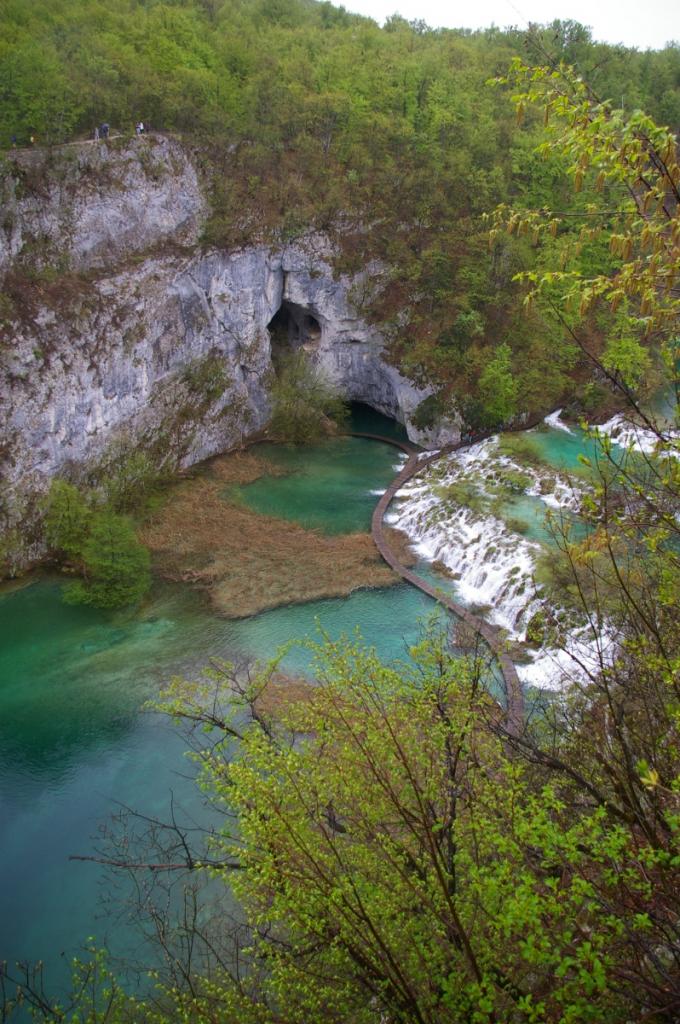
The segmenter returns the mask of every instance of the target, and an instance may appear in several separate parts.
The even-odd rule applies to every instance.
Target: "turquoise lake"
[[[363,638],[385,659],[403,659],[419,634],[420,622],[436,607],[429,598],[405,584],[382,590],[360,590],[345,598],[279,608],[248,619],[233,621],[217,618],[195,592],[179,586],[157,585],[139,611],[113,613],[64,605],[58,580],[42,579],[20,589],[0,593],[0,807],[3,825],[0,853],[0,960],[44,960],[48,984],[59,986],[69,979],[69,959],[90,936],[116,954],[128,953],[139,940],[128,924],[104,914],[105,868],[68,859],[71,854],[91,855],[101,826],[122,805],[167,819],[171,792],[178,807],[199,818],[203,811],[182,740],[163,716],[141,710],[173,674],[196,675],[210,657],[268,660],[289,639],[319,636],[319,627],[335,637],[361,626]],[[290,476],[270,478],[242,499],[254,507],[332,532],[368,529],[377,491],[387,486],[400,462],[399,450],[377,441],[343,438],[304,451],[272,446],[266,457],[286,466]],[[281,665],[287,672],[309,672],[310,654],[294,647]]]
[[[99,865],[68,860],[71,854],[93,854],[99,829],[122,803],[148,815],[167,818],[171,793],[177,806],[200,820],[204,813],[183,741],[164,717],[141,709],[173,674],[194,676],[211,657],[268,660],[289,639],[319,636],[319,627],[334,637],[353,633],[360,622],[363,639],[387,660],[406,659],[423,621],[437,608],[432,600],[406,584],[379,590],[359,590],[347,598],[283,607],[246,619],[233,621],[217,618],[198,594],[185,587],[158,584],[138,611],[113,613],[67,606],[61,601],[59,580],[44,578],[18,590],[0,592],[0,808],[3,826],[0,848],[0,960],[44,960],[48,985],[62,985],[69,977],[68,960],[90,936],[114,953],[129,953],[139,940],[127,922],[106,915],[101,901],[107,875]],[[373,506],[404,460],[399,450],[385,443],[357,438],[340,438],[307,448],[267,445],[258,450],[287,473],[238,488],[238,499],[258,511],[286,518],[331,533],[369,529]],[[544,428],[525,435],[554,468],[573,468],[593,443],[581,434]],[[376,414],[361,412],[354,429],[400,436],[400,428]],[[537,535],[543,531],[541,501],[519,496],[515,513],[529,521]],[[281,667],[292,674],[309,672],[310,654],[299,646],[288,653]]]

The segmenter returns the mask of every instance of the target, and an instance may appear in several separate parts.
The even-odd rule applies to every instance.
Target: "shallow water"
[[[235,649],[253,652],[263,658],[291,639],[319,641],[325,632],[332,640],[344,635],[352,637],[359,631],[366,645],[374,647],[378,655],[385,661],[404,660],[408,655],[408,647],[415,643],[420,633],[421,623],[436,610],[436,602],[406,583],[389,588],[372,590],[359,590],[345,599],[331,599],[275,609],[251,618],[230,624],[230,639]],[[295,645],[286,654],[281,663],[281,669],[289,674],[311,675],[311,653],[302,645]]]
[[[545,425],[526,432],[520,435],[528,441],[542,459],[554,469],[563,471],[568,473],[583,470],[581,459],[585,457],[595,459],[599,447],[596,442],[577,426],[571,427],[569,431],[551,428]]]
[[[229,492],[257,512],[297,522],[307,528],[318,529],[327,534],[336,534],[370,530],[371,515],[379,494],[385,490],[405,460],[397,448],[379,442],[358,438],[340,438],[330,443],[326,442],[304,447],[268,444],[257,445],[257,453],[286,473],[281,476],[265,476],[246,486],[232,488]],[[375,448],[383,449],[379,455]]]
[[[42,580],[15,592],[0,594],[0,811],[3,825],[0,848],[0,960],[44,959],[48,985],[66,983],[70,972],[68,959],[90,935],[116,953],[134,949],[138,937],[125,922],[103,916],[100,898],[107,875],[98,865],[67,860],[70,854],[92,854],[99,826],[122,804],[167,819],[170,794],[192,814],[203,814],[183,742],[164,717],[140,710],[173,674],[195,675],[210,657],[269,660],[290,638],[319,637],[319,627],[335,637],[361,626],[363,638],[385,659],[403,659],[419,634],[419,620],[431,612],[435,603],[406,584],[375,591],[357,591],[349,597],[276,609],[244,621],[219,620],[192,590],[159,585],[138,612],[113,613],[64,605],[57,580]],[[266,455],[294,470],[290,477],[267,479],[272,494],[256,499],[273,506],[264,510],[293,519],[314,508],[306,523],[331,532],[369,528],[376,490],[391,481],[400,452],[384,444],[356,439],[339,439],[305,453],[277,446]],[[311,654],[300,646],[287,653],[281,668],[291,673],[310,673]]]
[[[371,516],[378,497],[387,487],[407,457],[395,446],[361,438],[339,437],[333,441],[304,446],[260,444],[255,451],[282,471],[286,475],[262,477],[249,485],[230,489],[230,494],[239,498],[254,511],[297,522],[307,528],[318,529],[327,534],[335,534],[370,530]],[[407,440],[403,426],[374,411],[361,406],[354,406],[347,430],[376,434],[399,440]]]
[[[163,717],[139,710],[173,674],[194,675],[210,657],[266,660],[292,638],[352,635],[359,623],[364,640],[386,660],[404,659],[436,603],[408,585],[358,591],[346,598],[279,608],[243,621],[219,620],[195,592],[161,585],[136,613],[111,613],[63,605],[58,581],[43,580],[13,593],[0,594],[0,808],[3,826],[0,845],[0,960],[44,959],[48,982],[66,982],[70,970],[67,959],[89,935],[115,951],[130,950],[137,940],[126,923],[101,916],[100,894],[107,875],[99,866],[68,861],[69,853],[92,854],[99,825],[122,803],[167,818],[171,790],[191,814],[203,814],[181,739]],[[257,511],[293,520],[329,533],[369,529],[372,508],[404,459],[396,448],[372,440],[341,438],[305,449],[261,445],[257,451],[287,471],[285,476],[267,477],[238,490],[241,500]],[[525,436],[555,468],[573,468],[593,443],[581,433],[542,428]],[[541,499],[518,495],[510,514],[525,521],[528,536],[546,540]],[[403,437],[403,430],[377,414],[361,412],[351,425],[357,430]],[[291,674],[311,673],[311,653],[297,645],[287,652],[280,667]],[[418,570],[447,591],[456,587],[421,564]]]

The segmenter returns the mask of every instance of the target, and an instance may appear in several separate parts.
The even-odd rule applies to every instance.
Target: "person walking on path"
[[[98,141],[100,137],[100,134],[99,127],[96,126],[94,129],[94,141]]]

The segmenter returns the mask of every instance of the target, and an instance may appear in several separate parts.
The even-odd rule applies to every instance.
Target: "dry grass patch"
[[[142,530],[141,539],[153,553],[155,567],[165,578],[189,582],[206,589],[216,610],[230,618],[247,617],[277,606],[346,595],[361,587],[385,587],[399,582],[399,578],[383,563],[368,533],[327,536],[281,519],[262,515],[220,497],[224,477],[219,482],[205,478],[188,481],[179,487],[153,521]]]
[[[243,451],[230,454],[217,456],[208,463],[209,474],[224,484],[230,484],[236,486],[250,484],[264,475],[273,476],[279,476],[286,475],[286,470],[272,463],[251,451]]]

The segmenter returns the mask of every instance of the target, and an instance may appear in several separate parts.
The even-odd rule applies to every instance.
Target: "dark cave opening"
[[[284,300],[279,309],[269,323],[268,328],[271,337],[272,353],[274,358],[282,352],[302,348],[309,352],[317,347],[321,338],[322,328],[317,318],[305,308],[294,303]]]
[[[366,403],[353,401],[349,404],[350,412],[350,430],[362,433],[376,434],[393,438],[402,441],[408,441],[408,436],[404,425],[395,419],[383,413]]]

